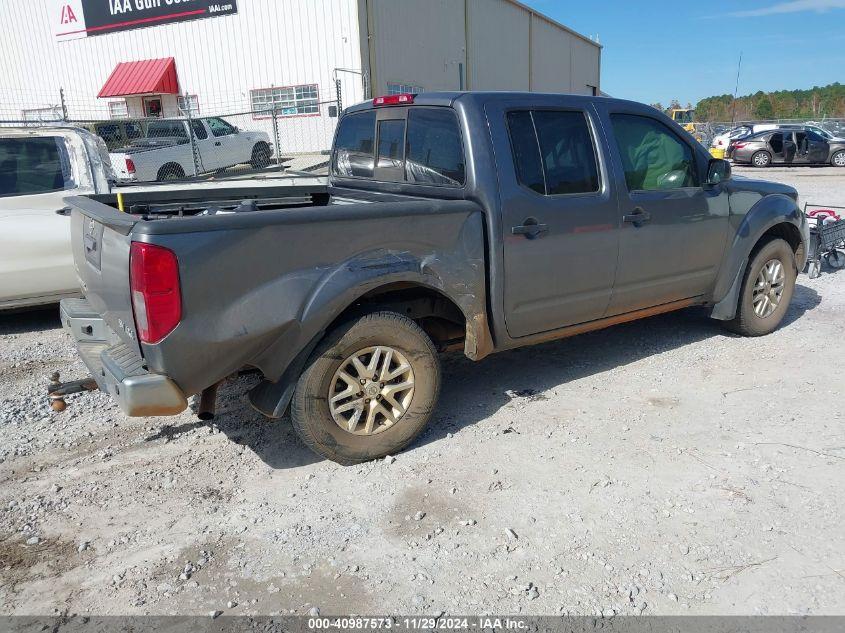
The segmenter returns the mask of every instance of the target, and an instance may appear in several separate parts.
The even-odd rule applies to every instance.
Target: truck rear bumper
[[[110,394],[126,415],[135,417],[176,415],[187,408],[187,399],[175,382],[167,376],[151,373],[144,367],[143,359],[129,346],[121,342],[104,321],[84,299],[63,299],[60,304],[61,321],[64,328],[74,339],[80,356],[101,390]]]

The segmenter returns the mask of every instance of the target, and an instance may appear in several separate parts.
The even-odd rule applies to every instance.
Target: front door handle
[[[639,227],[651,220],[651,214],[640,207],[636,207],[631,214],[623,215],[623,222],[632,224],[636,227]]]
[[[534,239],[538,237],[542,234],[548,232],[548,225],[538,223],[537,218],[530,217],[525,219],[522,225],[512,227],[512,235],[523,235],[528,239]]]
[[[215,141],[214,144],[216,146],[221,146],[221,142],[219,141]]]

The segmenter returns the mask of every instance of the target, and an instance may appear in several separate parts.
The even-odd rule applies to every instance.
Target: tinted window
[[[533,116],[540,147],[548,195],[594,192],[598,191],[598,171],[595,151],[585,115],[579,112],[534,111]]]
[[[683,142],[659,121],[643,116],[620,114],[613,114],[611,118],[614,132],[621,156],[627,184],[629,190],[664,190],[684,187],[699,186],[692,151],[689,145]]]
[[[508,113],[508,125],[517,177],[521,184],[541,194],[546,192],[539,149],[532,119],[531,113],[527,111]]]
[[[153,138],[178,138],[187,136],[185,128],[181,121],[157,121],[149,124],[148,129],[148,137]]]
[[[218,137],[234,134],[235,130],[233,126],[219,118],[208,118],[206,121],[213,136]]]
[[[465,167],[462,143],[456,115],[452,110],[444,108],[420,108],[410,107],[408,112],[406,163],[406,178],[408,182],[455,186],[462,185],[465,179]]]
[[[369,111],[364,113],[347,115],[341,119],[335,141],[335,147],[333,161],[333,170],[335,174],[341,176],[372,177],[374,164],[374,144],[375,122],[376,115],[374,111]]]
[[[143,136],[143,131],[140,124],[135,122],[127,122],[125,125],[126,136],[130,139],[139,138]]]
[[[405,120],[383,120],[378,123],[378,167],[382,168],[401,167],[404,150]]]
[[[57,137],[9,138],[0,139],[0,196],[10,196],[41,193],[59,190],[72,186],[72,180],[69,161],[62,139]]]
[[[204,125],[198,120],[192,120],[191,125],[195,138],[202,140],[206,139],[208,135]]]
[[[509,112],[508,121],[518,180],[524,185],[542,194],[549,195],[596,192],[599,188],[598,166],[592,138],[585,115],[581,112],[539,111]]]

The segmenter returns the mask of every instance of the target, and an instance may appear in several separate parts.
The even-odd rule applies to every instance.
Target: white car
[[[249,163],[252,167],[259,169],[269,165],[273,154],[273,148],[268,134],[260,131],[243,131],[218,117],[209,117],[190,121],[178,119],[153,121],[148,124],[146,137],[135,141],[128,147],[111,151],[111,162],[120,182],[136,182],[172,180],[220,170],[236,165]]]
[[[64,127],[0,128],[0,310],[53,303],[63,298],[80,295],[80,290],[72,256],[70,234],[70,219],[63,200],[66,196],[105,193],[109,192],[114,177],[105,144],[100,137],[80,128]]]
[[[722,134],[715,136],[711,142],[711,148],[725,150],[727,149],[731,141],[754,133],[768,128],[766,123],[761,125],[744,125],[736,127]],[[772,129],[778,126],[772,125]]]

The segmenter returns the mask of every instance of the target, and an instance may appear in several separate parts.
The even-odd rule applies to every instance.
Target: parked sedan
[[[813,130],[781,128],[762,132],[740,139],[731,141],[726,156],[737,163],[744,163],[759,167],[765,167],[775,164],[797,165],[828,164],[839,167],[845,167],[845,140],[825,138]]]

